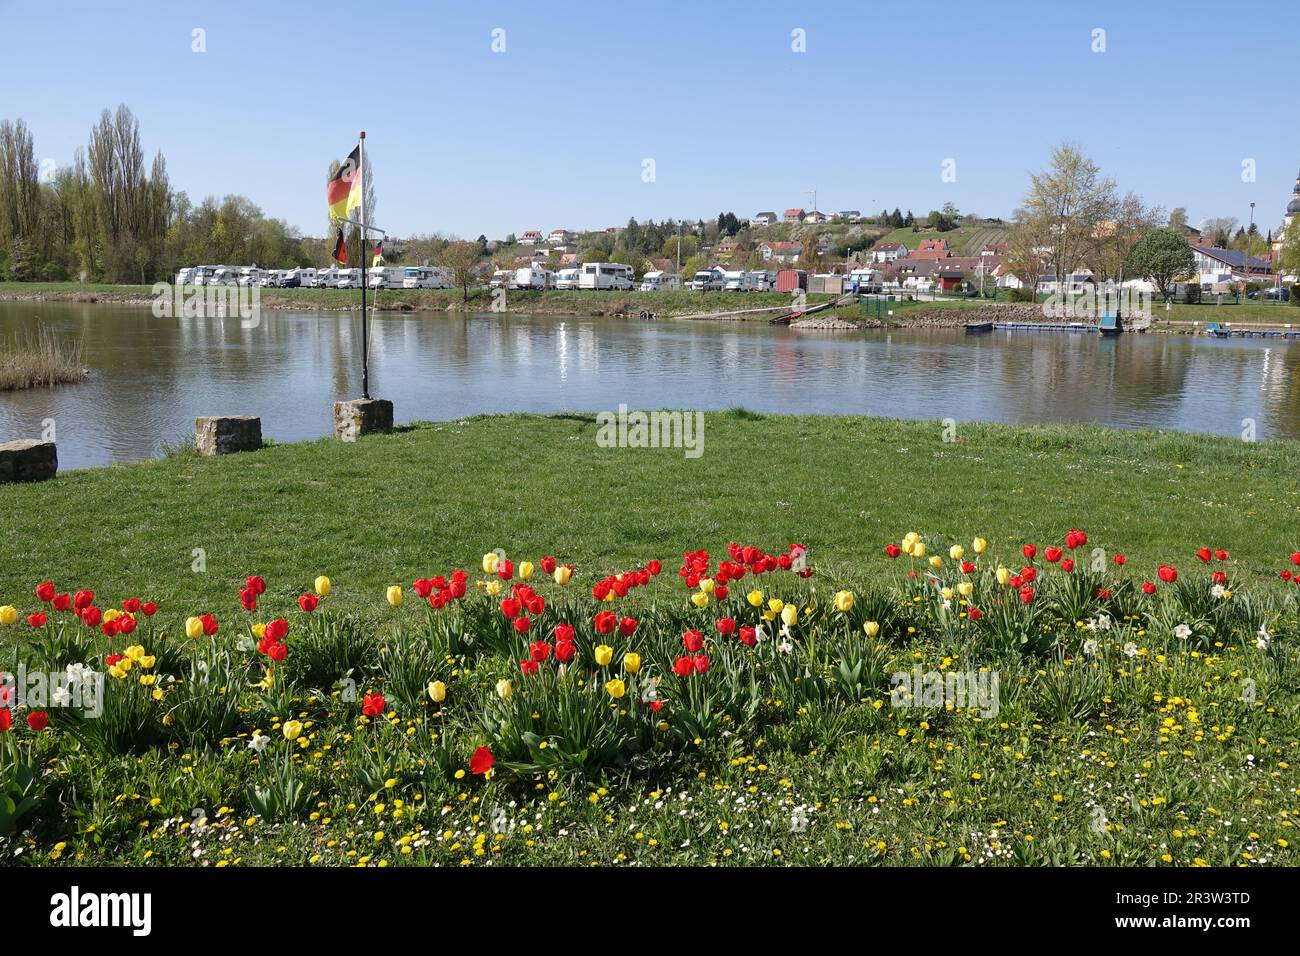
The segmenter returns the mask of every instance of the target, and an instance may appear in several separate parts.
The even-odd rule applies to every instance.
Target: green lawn
[[[0,627],[0,668],[48,672],[130,651],[109,673],[101,717],[53,707],[48,729],[29,729],[22,709],[0,747],[0,862],[11,865],[476,865],[480,864],[1293,865],[1300,742],[1300,590],[1276,577],[1300,542],[1300,444],[1084,428],[965,425],[946,443],[940,423],[733,413],[706,416],[704,451],[598,448],[590,417],[513,415],[407,427],[348,446],[327,439],[203,461],[188,453],[154,462],[69,473],[42,485],[0,487],[0,602],[17,606],[18,623]],[[23,622],[45,577],[64,591],[92,587],[102,610],[136,594],[163,604],[129,636],[99,637],[64,614],[38,632]],[[677,576],[684,550],[708,549],[711,580],[732,540],[776,554],[806,544],[814,577],[778,571],[733,582],[724,607]],[[526,637],[497,608],[509,591],[480,565],[491,548],[522,564],[552,554],[576,569],[567,590],[539,570],[529,581],[544,600]],[[1075,573],[1039,558],[1033,600],[996,579],[997,564],[1020,568],[1022,543],[1059,544],[1069,527],[1088,532]],[[999,682],[984,704],[893,695],[897,675],[917,672]],[[412,580],[466,569],[468,596],[437,612],[421,604]],[[593,582],[658,558],[663,573],[610,604],[592,600]],[[281,614],[289,619],[285,662],[271,665],[241,633]],[[561,671],[548,643],[537,675],[519,666],[563,622],[576,626],[575,654]],[[1229,590],[1216,597],[1194,550],[1225,548]],[[708,672],[677,673],[688,628],[703,631]],[[915,530],[942,567],[882,550]],[[250,572],[268,581],[256,614],[242,612],[235,592]],[[1162,561],[1178,566],[1181,578],[1148,597],[1135,588]],[[221,622],[215,637],[183,638],[183,619],[208,611]],[[596,610],[637,620],[634,634],[597,634]],[[718,628],[723,617],[770,631],[752,647]],[[324,573],[334,586],[309,615],[294,603]],[[767,602],[780,598],[796,609],[785,637]],[[948,558],[951,544],[964,542],[970,573]],[[489,779],[472,757],[481,747],[496,761]],[[391,584],[407,587],[402,607],[383,600]],[[953,589],[949,610],[925,576]],[[851,608],[831,600],[837,588],[856,595]]]

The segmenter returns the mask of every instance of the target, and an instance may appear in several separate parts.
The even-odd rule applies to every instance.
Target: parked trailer
[[[526,267],[515,270],[512,277],[508,281],[508,288],[517,290],[528,289],[544,290],[551,287],[554,281],[554,274],[548,270],[530,267]]]
[[[657,270],[645,273],[639,288],[642,292],[675,290],[680,289],[681,283],[679,275]]]
[[[584,263],[579,274],[579,288],[621,291],[632,291],[634,284],[634,274],[631,266],[617,263]]]
[[[779,271],[777,275],[777,292],[785,292],[806,291],[808,287],[806,270],[785,269]]]

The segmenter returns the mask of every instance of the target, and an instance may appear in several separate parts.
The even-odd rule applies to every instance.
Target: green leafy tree
[[[1149,277],[1154,283],[1161,297],[1168,295],[1170,287],[1177,278],[1190,276],[1195,268],[1194,255],[1183,234],[1178,230],[1170,228],[1154,228],[1146,231],[1128,254],[1124,269],[1127,275]]]

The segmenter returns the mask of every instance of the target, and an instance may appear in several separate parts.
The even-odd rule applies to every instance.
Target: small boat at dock
[[[987,321],[983,322],[969,322],[964,326],[966,334],[978,334],[993,331],[994,325],[994,321]]]

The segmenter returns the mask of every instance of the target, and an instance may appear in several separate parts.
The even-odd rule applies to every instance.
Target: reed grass
[[[16,334],[7,338],[0,338],[0,392],[41,387],[53,387],[60,384],[81,381],[88,373],[82,362],[82,346],[80,340],[62,341],[43,325],[35,333]]]

